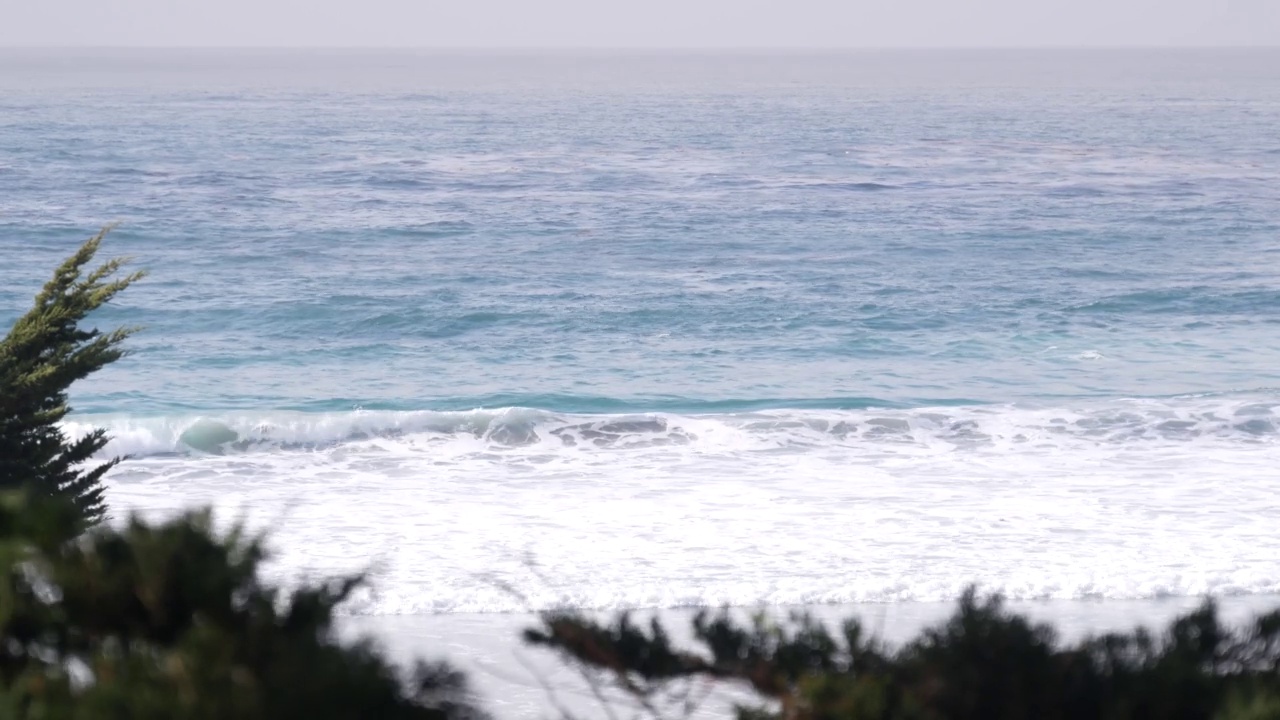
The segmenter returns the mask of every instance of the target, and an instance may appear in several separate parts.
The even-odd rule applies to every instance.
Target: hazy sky
[[[1147,45],[1280,45],[1280,0],[204,0],[0,0],[0,46],[353,46],[464,47],[840,47]]]

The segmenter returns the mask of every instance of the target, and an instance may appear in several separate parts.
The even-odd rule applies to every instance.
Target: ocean
[[[120,222],[103,247],[152,273],[94,318],[100,326],[141,325],[130,356],[75,388],[69,432],[105,426],[114,438],[106,453],[132,456],[107,478],[115,517],[213,504],[222,519],[271,529],[274,575],[285,580],[372,569],[375,584],[346,608],[355,617],[482,618],[556,607],[664,610],[708,605],[903,608],[952,600],[969,584],[1055,609],[1216,596],[1254,601],[1280,592],[1280,96],[1280,50],[871,51],[827,53],[0,50],[0,326],[21,314],[55,265],[104,223]]]

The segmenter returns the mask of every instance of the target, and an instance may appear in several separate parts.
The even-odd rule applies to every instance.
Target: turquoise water
[[[529,549],[558,560],[566,582],[545,596],[590,606],[937,598],[976,578],[1030,598],[1273,591],[1280,584],[1271,496],[1280,420],[1280,53],[1261,50],[703,55],[3,51],[0,55],[0,322],[16,318],[55,263],[104,222],[121,221],[104,247],[152,273],[97,319],[102,325],[143,324],[132,356],[76,389],[74,427],[104,423],[137,460],[112,475],[118,505],[155,510],[203,500],[269,509],[311,498],[318,514],[300,520],[284,564],[312,570],[440,539],[419,522],[382,531],[387,513],[480,531],[445,564],[402,564],[391,612],[504,609],[499,599],[463,579],[427,598],[412,578],[495,567]],[[814,557],[812,569],[762,546],[755,561],[722,556],[769,527],[777,544]],[[661,560],[605,578],[640,543]],[[208,441],[207,422],[233,430],[236,442]],[[1038,537],[1050,555],[1029,559],[1019,547]]]

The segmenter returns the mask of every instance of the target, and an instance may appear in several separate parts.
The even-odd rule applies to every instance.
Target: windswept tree
[[[95,524],[106,515],[102,477],[120,458],[93,464],[89,461],[110,441],[102,428],[78,438],[68,438],[59,424],[70,410],[67,393],[69,386],[124,356],[123,344],[136,328],[121,328],[106,332],[84,326],[87,317],[145,274],[141,272],[122,274],[126,259],[115,258],[86,273],[110,227],[103,229],[65,261],[36,297],[33,308],[16,321],[7,336],[0,340],[0,491],[21,488],[33,496],[68,498],[78,511],[81,528]]]
[[[218,533],[207,510],[188,512],[158,524],[137,518],[85,528],[103,516],[101,477],[116,461],[82,468],[108,441],[102,431],[69,439],[57,424],[68,413],[66,390],[74,382],[120,358],[131,328],[106,333],[79,327],[86,317],[142,275],[117,277],[123,262],[115,259],[86,274],[105,230],[63,264],[0,346],[0,586],[0,718],[19,720],[332,720],[383,718],[390,720],[484,720],[462,674],[446,664],[420,662],[407,674],[396,668],[368,641],[344,642],[335,630],[336,609],[365,581],[361,575],[286,587],[263,580],[261,569],[268,556],[263,539],[236,528]]]

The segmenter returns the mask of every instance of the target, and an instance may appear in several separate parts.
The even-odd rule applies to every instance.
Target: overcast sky
[[[0,0],[0,46],[300,46],[689,48],[758,47],[848,47],[1280,45],[1280,0],[203,0]]]

